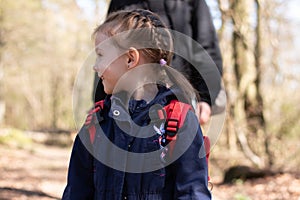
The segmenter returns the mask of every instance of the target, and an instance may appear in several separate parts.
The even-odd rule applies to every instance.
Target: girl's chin
[[[104,92],[108,95],[112,94],[112,91],[107,89],[104,87]]]

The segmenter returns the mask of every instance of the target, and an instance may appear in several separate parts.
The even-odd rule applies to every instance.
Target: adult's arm
[[[219,46],[219,43],[211,14],[209,7],[207,5],[205,0],[194,0],[194,4],[192,14],[193,39],[197,41],[207,52],[210,56],[216,65],[218,69],[220,74],[222,75],[223,71],[222,61],[222,57]]]
[[[194,0],[191,2],[192,8],[192,18],[191,22],[192,30],[192,38],[202,47],[193,47],[193,55],[192,59],[195,64],[200,68],[201,77],[193,76],[193,74],[197,74],[197,69],[193,68],[191,70],[191,80],[194,84],[205,102],[209,103],[211,105],[215,105],[216,98],[222,89],[221,85],[221,80],[223,71],[222,62],[222,58],[219,46],[219,42],[217,36],[209,8],[204,0]]]

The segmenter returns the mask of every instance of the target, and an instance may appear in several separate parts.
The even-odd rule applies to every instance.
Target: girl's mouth
[[[103,80],[104,78],[102,74],[98,73],[98,77]]]

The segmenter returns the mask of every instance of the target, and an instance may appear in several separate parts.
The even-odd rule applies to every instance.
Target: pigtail
[[[168,84],[171,89],[174,88],[178,88],[180,92],[177,94],[175,95],[179,95],[180,94],[179,100],[191,105],[193,105],[193,102],[201,100],[200,99],[200,97],[196,90],[185,77],[184,75],[175,69],[167,65],[163,65],[162,67],[165,75],[168,77],[164,79],[167,80],[168,80]]]

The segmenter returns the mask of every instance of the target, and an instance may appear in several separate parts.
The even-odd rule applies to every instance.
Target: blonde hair
[[[98,32],[110,37],[120,34],[123,36],[114,38],[114,40],[120,48],[126,49],[132,46],[140,50],[142,54],[152,62],[155,63],[159,63],[162,58],[166,61],[166,65],[162,66],[165,70],[164,74],[171,83],[177,85],[182,92],[182,95],[187,103],[191,103],[193,97],[198,97],[197,93],[187,79],[180,73],[176,70],[170,67],[169,66],[171,62],[173,54],[173,39],[169,29],[167,29],[165,25],[160,19],[158,15],[148,10],[137,9],[132,11],[124,10],[115,12],[110,14],[105,21],[101,25],[97,26],[93,33],[94,38]],[[163,81],[167,81],[165,77]]]

